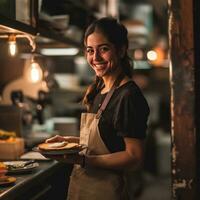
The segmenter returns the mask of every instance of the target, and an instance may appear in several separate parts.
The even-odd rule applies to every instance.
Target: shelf
[[[31,35],[34,36],[47,38],[51,39],[60,43],[66,44],[70,46],[79,47],[81,47],[81,44],[78,42],[69,38],[64,36],[61,34],[49,30],[43,29],[45,28],[39,27],[35,28],[30,25],[11,19],[9,19],[5,17],[0,15],[0,35],[11,33],[22,34],[26,33]]]
[[[39,27],[38,30],[38,36],[44,37],[46,38],[53,39],[55,41],[59,41],[57,42],[68,44],[69,46],[80,47],[81,47],[81,44],[78,42],[67,37],[65,37],[61,34],[55,32],[55,33],[48,30],[45,30]]]
[[[36,28],[33,27],[24,23],[11,19],[7,18],[4,16],[0,15],[0,31],[4,33],[6,33],[6,31],[9,33],[27,33],[33,35],[37,35],[37,31]]]

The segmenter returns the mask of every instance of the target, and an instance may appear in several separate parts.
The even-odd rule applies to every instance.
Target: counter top
[[[13,185],[5,186],[0,186],[0,199],[3,200],[7,200],[40,199],[46,199],[51,200],[50,199],[55,197],[56,194],[56,198],[60,200],[65,199],[67,194],[67,188],[69,180],[69,176],[71,172],[72,166],[63,163],[59,163],[56,161],[49,160],[51,161],[39,161],[39,167],[38,167],[31,172],[22,174],[13,174],[9,176],[13,176],[17,179],[16,181]],[[47,197],[48,194],[51,197]]]

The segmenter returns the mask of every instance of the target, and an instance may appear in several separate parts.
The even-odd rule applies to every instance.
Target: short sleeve
[[[114,127],[117,133],[117,135],[125,137],[129,137],[133,138],[144,139],[146,135],[147,123],[149,112],[149,107],[145,98],[139,89],[138,87],[137,89],[129,91],[126,91],[123,96],[122,96],[118,105],[116,109],[116,111],[114,119]]]

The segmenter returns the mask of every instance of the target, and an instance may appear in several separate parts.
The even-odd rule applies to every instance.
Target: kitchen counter
[[[68,183],[69,183],[69,177],[71,172],[72,166],[63,163],[59,163],[56,161],[39,161],[39,166],[31,172],[22,174],[12,174],[8,176],[14,176],[17,180],[13,185],[5,186],[0,186],[0,200],[56,200],[54,199],[62,200],[66,199]]]

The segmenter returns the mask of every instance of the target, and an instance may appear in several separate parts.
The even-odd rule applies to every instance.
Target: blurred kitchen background
[[[88,65],[84,57],[82,40],[84,31],[87,26],[93,20],[105,16],[113,16],[119,19],[127,28],[129,32],[129,53],[134,63],[135,73],[133,78],[143,91],[149,103],[151,111],[146,143],[144,170],[131,175],[135,182],[131,191],[135,191],[138,200],[164,200],[170,199],[170,177],[171,173],[170,160],[170,150],[171,146],[170,133],[170,101],[168,47],[168,31],[167,0],[62,0],[55,1],[51,0],[22,0],[18,1],[6,0],[0,2],[0,129],[16,132],[18,136],[25,138],[25,150],[30,150],[37,144],[41,142],[46,138],[56,134],[71,135],[78,135],[80,114],[85,109],[81,104],[81,100],[86,88],[92,81],[94,74]]]

